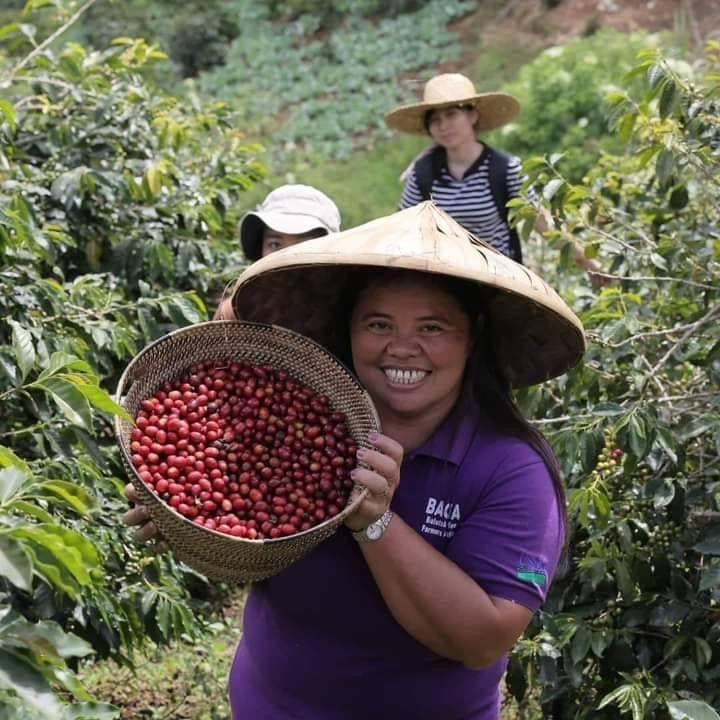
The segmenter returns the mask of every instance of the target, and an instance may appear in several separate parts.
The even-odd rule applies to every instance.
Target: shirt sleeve
[[[500,462],[480,499],[467,517],[462,519],[448,546],[447,556],[472,577],[490,595],[516,602],[534,611],[542,605],[557,566],[563,542],[563,530],[552,478],[543,460],[531,447],[519,442],[513,444]]]
[[[402,210],[416,205],[423,201],[422,195],[416,181],[415,170],[415,166],[408,172],[406,182],[400,203],[399,209]]]

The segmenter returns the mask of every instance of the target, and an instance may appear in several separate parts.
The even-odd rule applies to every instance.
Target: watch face
[[[372,540],[376,540],[380,538],[383,534],[383,530],[379,522],[376,522],[367,527],[366,533],[367,537]]]

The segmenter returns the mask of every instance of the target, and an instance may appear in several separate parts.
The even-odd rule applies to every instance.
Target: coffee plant
[[[197,596],[210,591],[203,578],[169,558],[150,555],[135,546],[119,517],[127,505],[122,493],[124,482],[110,420],[122,411],[110,395],[124,366],[143,345],[175,327],[207,319],[207,308],[242,263],[235,232],[242,194],[262,172],[255,151],[231,125],[222,106],[182,104],[145,83],[142,72],[162,55],[142,40],[125,40],[104,51],[88,51],[74,42],[58,48],[40,39],[24,56],[0,56],[3,93],[0,104],[0,396],[3,410],[0,420],[0,716],[4,718],[115,718],[114,708],[93,702],[74,674],[79,659],[93,653],[130,664],[134,650],[150,640],[160,642],[197,635],[204,627]],[[0,28],[0,38],[17,38],[16,27]],[[45,4],[35,0],[27,6],[28,23],[33,7]]]
[[[562,157],[539,158],[528,164],[533,181],[544,189],[543,201],[557,222],[546,240],[562,249],[556,265],[546,256],[541,270],[553,285],[561,287],[583,320],[590,343],[583,364],[559,380],[524,394],[523,402],[555,444],[568,481],[571,527],[564,570],[555,583],[546,606],[512,658],[508,684],[529,718],[533,701],[540,699],[543,717],[559,720],[606,719],[631,716],[634,720],[680,718],[717,720],[720,695],[720,394],[720,128],[717,99],[720,92],[720,45],[714,43],[694,67],[672,63],[648,49],[625,81],[629,87],[642,78],[646,89],[640,94],[617,89],[611,97],[613,127],[628,147],[624,155],[605,155],[596,162],[583,185],[572,184],[562,174]],[[572,273],[568,241],[579,243],[604,266],[610,284],[596,292]],[[521,228],[527,231],[533,212],[529,207],[517,207]]]

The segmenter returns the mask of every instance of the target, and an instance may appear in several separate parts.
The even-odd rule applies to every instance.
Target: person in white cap
[[[274,252],[306,240],[340,231],[341,217],[336,205],[326,194],[311,186],[300,184],[288,184],[279,187],[270,192],[256,210],[246,213],[240,225],[240,237],[244,255],[249,261],[253,262]],[[229,299],[225,298],[221,302],[215,315],[214,320],[236,320]]]
[[[422,102],[397,107],[385,116],[385,122],[390,127],[405,133],[429,135],[435,144],[415,158],[403,175],[405,185],[400,204],[403,209],[431,199],[474,235],[490,243],[499,251],[517,261],[522,263],[522,250],[517,232],[508,221],[507,201],[519,196],[524,179],[520,160],[491,147],[477,137],[479,133],[496,129],[511,122],[520,112],[520,104],[513,96],[500,92],[478,93],[470,79],[458,72],[436,75],[425,84]],[[587,258],[581,248],[573,246],[575,262],[590,273],[594,284],[602,284],[599,276],[592,274],[601,268],[595,261]],[[541,232],[551,227],[552,221],[548,215],[539,215],[536,227]]]

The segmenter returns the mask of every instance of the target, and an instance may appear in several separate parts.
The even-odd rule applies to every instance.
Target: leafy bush
[[[625,81],[629,87],[642,75],[650,87],[641,99],[619,90],[612,99],[614,123],[621,138],[630,141],[626,156],[608,155],[596,162],[585,185],[573,185],[561,175],[562,160],[544,158],[528,164],[534,181],[544,186],[544,198],[560,225],[551,237],[560,246],[572,238],[601,259],[615,282],[597,294],[579,284],[568,268],[565,249],[559,267],[547,258],[542,270],[551,284],[563,287],[582,318],[590,341],[584,364],[557,382],[525,393],[524,403],[551,435],[568,477],[572,529],[565,572],[555,584],[544,611],[515,652],[509,677],[512,691],[528,707],[536,690],[542,690],[543,716],[561,720],[617,718],[632,714],[633,719],[719,718],[708,706],[720,706],[720,442],[720,204],[720,133],[717,121],[720,45],[714,44],[694,73],[647,51],[639,67]]]
[[[433,0],[418,11],[375,23],[359,18],[349,19],[330,34],[317,39],[313,37],[321,25],[318,16],[303,15],[291,24],[276,26],[271,23],[268,7],[248,2],[240,11],[241,34],[228,51],[226,65],[200,77],[200,86],[205,92],[238,104],[242,114],[242,127],[267,139],[280,165],[284,157],[300,149],[306,156],[347,157],[356,146],[359,136],[376,135],[389,136],[383,121],[383,115],[397,103],[413,100],[413,92],[399,84],[398,78],[404,73],[459,58],[461,50],[455,37],[446,27],[449,21],[470,11],[472,3],[462,0]]]
[[[235,234],[240,198],[263,170],[221,106],[191,107],[146,86],[141,73],[160,53],[140,40],[123,42],[101,54],[72,43],[57,52],[42,47],[1,70],[8,82],[0,106],[0,396],[3,410],[0,420],[0,716],[11,719],[115,717],[113,709],[93,703],[73,672],[79,658],[92,653],[130,663],[133,650],[151,639],[160,642],[199,635],[204,624],[189,588],[208,596],[205,580],[168,557],[151,557],[134,546],[118,517],[126,506],[122,493],[124,481],[109,421],[120,409],[108,396],[124,366],[138,349],[169,329],[208,318],[204,298],[213,299],[242,263]]]
[[[157,43],[168,52],[180,78],[195,77],[199,72],[224,63],[226,45],[237,36],[239,29],[234,17],[233,0],[209,0],[184,2],[180,12],[177,3],[170,0],[147,2],[143,0],[131,0],[118,4],[98,3],[88,10],[79,26],[78,40],[93,47],[105,48],[117,37],[136,37]],[[164,79],[160,73],[154,73],[155,78]]]
[[[419,10],[423,4],[420,0],[340,0],[330,3],[319,0],[272,0],[267,4],[274,18],[295,19],[303,15],[314,15],[318,17],[321,28],[329,28],[334,26],[349,15],[364,17],[376,16],[387,18]]]
[[[496,134],[498,145],[524,158],[536,154],[566,153],[563,168],[569,179],[577,183],[589,168],[600,150],[619,151],[620,145],[608,129],[609,112],[605,98],[610,88],[633,66],[639,49],[656,44],[657,40],[643,33],[627,34],[604,30],[588,38],[577,38],[563,45],[549,48],[521,69],[516,80],[508,85],[507,91],[518,97],[523,109],[516,122]]]

